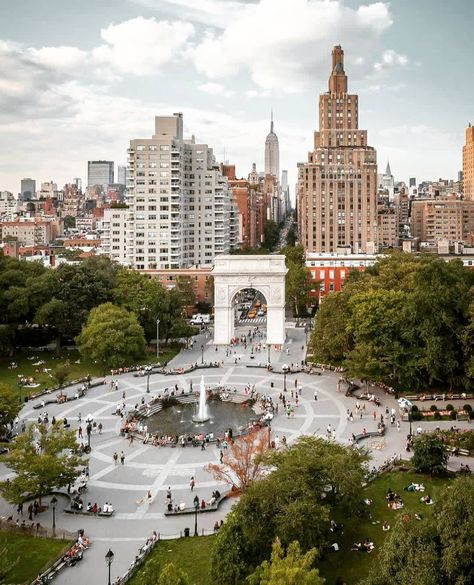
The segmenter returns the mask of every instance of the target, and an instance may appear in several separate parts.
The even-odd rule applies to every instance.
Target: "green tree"
[[[290,229],[288,230],[286,238],[286,245],[290,247],[291,247],[295,246],[296,242],[296,231],[293,225],[292,225]]]
[[[390,381],[398,387],[413,387],[419,378],[420,362],[420,355],[417,336],[414,336],[413,324],[410,320],[410,311],[408,294],[400,290],[371,289],[354,295],[349,300],[350,318],[347,327],[355,346],[351,352],[347,354],[345,365],[350,375],[365,379],[381,381]]]
[[[216,540],[211,552],[211,566],[210,575],[212,582],[217,585],[240,585],[248,572],[246,561],[249,555],[248,544],[244,534],[239,512],[233,510],[227,517],[216,538]]]
[[[82,356],[112,368],[120,367],[124,365],[129,365],[144,357],[146,349],[146,344],[143,330],[134,314],[111,303],[105,303],[92,310],[87,321],[76,341]]]
[[[174,566],[173,563],[169,563],[164,566],[161,572],[158,580],[157,585],[190,585],[189,577],[183,570]]]
[[[18,412],[20,407],[19,400],[19,396],[17,392],[9,386],[8,386],[0,382],[0,434],[5,433],[8,425],[12,423]]]
[[[441,476],[446,474],[448,457],[444,444],[440,438],[435,433],[426,433],[414,438],[413,445],[413,456],[411,460],[414,470],[423,473],[429,473],[434,476]]]
[[[64,228],[66,229],[75,228],[76,222],[76,221],[75,217],[68,215],[64,217]]]
[[[310,350],[313,356],[313,360],[318,363],[331,364],[341,364],[350,350],[353,346],[352,338],[348,329],[348,324],[350,313],[348,302],[348,296],[345,291],[341,291],[328,296],[324,298],[320,305],[316,315],[315,324],[310,340]]]
[[[440,551],[435,538],[436,528],[433,521],[428,520],[418,523],[413,522],[404,523],[400,517],[389,535],[378,555],[376,566],[370,571],[369,575],[360,585],[417,585],[440,585],[444,582],[440,580]]]
[[[156,318],[162,320],[164,309],[167,303],[168,290],[167,292],[156,279],[150,279],[136,271],[123,268],[119,268],[116,277],[116,285],[112,292],[112,295],[114,303],[130,311],[133,311],[137,317],[145,332],[145,335],[148,340],[156,338]]]
[[[279,238],[279,234],[280,230],[278,225],[275,221],[271,220],[267,220],[265,224],[264,231],[264,238],[263,247],[270,251],[275,247],[278,242]]]
[[[66,302],[53,297],[53,298],[39,307],[35,316],[35,322],[45,327],[52,327],[56,333],[56,351],[60,350],[62,337],[69,333],[69,324],[68,315],[69,309]]]
[[[436,517],[437,529],[442,549],[441,567],[447,578],[447,582],[457,585],[467,585],[474,582],[474,559],[472,553],[472,541],[474,533],[474,480],[471,476],[458,479],[444,491],[437,506],[438,510]]]
[[[314,548],[302,555],[298,541],[291,542],[287,549],[286,555],[278,537],[273,544],[271,557],[270,561],[264,561],[253,574],[248,577],[247,581],[249,585],[324,585],[324,579],[319,576],[318,569],[312,568],[318,552]]]
[[[62,387],[65,382],[69,376],[69,369],[70,365],[68,361],[68,363],[60,364],[53,370],[52,374],[59,387]]]
[[[336,506],[340,512],[353,513],[360,509],[360,489],[364,476],[364,456],[341,445],[328,442],[316,437],[302,437],[287,450],[271,452],[264,457],[264,462],[272,472],[262,479],[251,484],[235,507],[231,530],[225,530],[218,535],[219,553],[212,556],[212,575],[216,576],[227,565],[237,566],[236,573],[228,583],[240,583],[243,575],[270,556],[272,542],[278,537],[285,547],[297,539],[304,552],[314,547],[320,549],[325,545],[330,533],[328,529],[329,520]]]
[[[77,335],[86,321],[90,310],[95,307],[110,300],[112,291],[115,285],[115,269],[108,259],[103,258],[90,258],[79,265],[71,265],[63,264],[58,267],[57,274],[59,281],[59,290],[56,298],[64,302],[67,308],[65,325],[71,337]]]
[[[19,503],[31,496],[37,496],[41,502],[41,497],[48,494],[55,488],[64,487],[73,482],[79,475],[86,461],[75,453],[77,447],[75,432],[64,429],[60,423],[56,423],[48,430],[45,425],[40,424],[35,427],[31,425],[26,432],[19,435],[11,446],[10,451],[3,459],[4,464],[16,474],[14,478],[0,483],[0,491],[5,499],[11,503]]]
[[[285,286],[286,302],[291,308],[294,314],[303,316],[307,316],[307,308],[310,302],[310,293],[312,289],[312,282],[310,272],[306,267],[305,262],[305,255],[303,247],[299,245],[300,246],[286,247],[282,250],[286,257],[286,265],[288,269],[285,280]]]

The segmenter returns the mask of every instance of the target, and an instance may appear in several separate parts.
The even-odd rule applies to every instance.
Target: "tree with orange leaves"
[[[263,472],[262,455],[269,449],[269,443],[268,430],[264,428],[254,428],[246,435],[239,437],[230,443],[228,450],[223,456],[221,464],[207,464],[204,469],[212,474],[217,481],[223,481],[231,486],[234,491],[244,491],[250,484],[253,481],[261,476]]]

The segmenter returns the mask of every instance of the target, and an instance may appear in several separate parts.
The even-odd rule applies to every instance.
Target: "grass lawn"
[[[44,368],[53,370],[58,366],[69,362],[69,374],[68,381],[81,378],[90,375],[94,377],[100,377],[104,375],[103,366],[81,358],[76,350],[68,351],[63,351],[58,354],[54,352],[46,351],[29,350],[16,352],[12,357],[0,357],[0,382],[18,390],[19,376],[32,377],[41,385],[33,389],[22,388],[22,397],[31,393],[36,393],[47,387],[51,387],[57,385],[51,376],[51,372],[43,372]],[[165,348],[164,352],[160,353],[160,363],[167,362],[179,353],[180,348],[177,344]],[[139,362],[144,364],[156,362],[156,355],[152,352]],[[40,366],[32,365],[40,360],[47,362]],[[9,369],[11,362],[17,363],[17,368]],[[37,359],[32,360],[26,359],[33,356]]]
[[[11,570],[3,581],[0,574],[0,582],[8,583],[17,585],[25,583],[30,583],[35,579],[39,572],[46,568],[50,564],[52,564],[68,544],[67,541],[52,539],[37,538],[10,532],[0,531],[0,553],[6,549],[6,560],[3,560],[5,566],[12,566]],[[16,559],[19,561],[15,563]]]
[[[210,556],[214,540],[214,536],[195,537],[183,538],[173,540],[162,540],[157,543],[153,551],[148,559],[157,559],[161,567],[170,562],[183,570],[188,574],[191,585],[209,585]],[[130,585],[135,585],[138,579],[135,578],[130,581]]]
[[[386,520],[392,527],[397,519],[405,514],[411,514],[411,522],[418,522],[413,516],[415,512],[425,518],[435,513],[436,505],[440,491],[450,483],[451,479],[437,479],[410,472],[403,472],[399,471],[382,475],[368,486],[360,495],[373,501],[368,508],[370,512],[370,518],[361,518],[354,516],[347,518],[335,518],[336,522],[344,524],[344,534],[335,533],[333,541],[339,544],[340,549],[339,553],[330,553],[319,565],[321,575],[326,578],[326,585],[334,585],[337,577],[341,577],[348,585],[355,585],[368,574],[386,537],[390,532],[382,532],[382,524]],[[404,508],[397,510],[388,509],[385,497],[389,488],[400,495],[404,503]],[[353,543],[363,541],[367,538],[374,542],[375,550],[370,553],[354,552],[350,550]],[[425,487],[425,493],[404,491],[404,487],[412,483],[422,483]],[[429,506],[420,502],[420,496],[430,494],[436,504]]]

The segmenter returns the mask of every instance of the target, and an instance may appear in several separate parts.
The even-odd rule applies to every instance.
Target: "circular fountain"
[[[201,376],[200,389],[198,397],[193,394],[186,394],[174,395],[169,398],[156,400],[145,416],[147,429],[152,434],[156,432],[162,435],[174,436],[204,434],[211,434],[215,436],[222,436],[229,431],[237,436],[245,432],[248,427],[249,422],[257,420],[258,416],[252,406],[252,402],[248,397],[234,391],[211,390],[208,397],[203,379]]]
[[[206,389],[205,388],[203,377],[201,375],[200,392],[199,397],[198,410],[196,414],[192,418],[193,422],[198,423],[204,423],[210,419],[207,403]]]

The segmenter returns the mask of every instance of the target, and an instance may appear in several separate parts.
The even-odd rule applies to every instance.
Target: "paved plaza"
[[[188,374],[164,376],[160,374],[149,376],[150,394],[146,394],[147,378],[126,374],[116,377],[119,382],[118,391],[110,391],[108,385],[90,389],[84,398],[60,405],[48,405],[45,409],[50,417],[66,418],[76,430],[80,413],[83,422],[89,414],[104,427],[101,436],[95,429],[91,437],[90,476],[87,492],[83,496],[84,502],[97,502],[100,507],[108,500],[116,508],[113,517],[105,518],[65,514],[62,510],[67,504],[67,498],[60,498],[57,515],[57,526],[73,531],[83,527],[92,544],[81,563],[62,572],[55,581],[60,585],[65,584],[106,582],[105,554],[110,546],[115,554],[112,570],[113,578],[124,573],[132,562],[138,549],[154,530],[164,537],[178,536],[186,527],[193,528],[194,518],[188,515],[165,517],[166,491],[170,485],[174,501],[191,506],[195,494],[208,501],[217,485],[212,476],[203,469],[206,463],[219,462],[219,452],[213,444],[203,450],[189,446],[185,448],[155,447],[137,442],[131,444],[119,434],[122,419],[114,413],[124,391],[126,405],[131,408],[144,397],[147,402],[156,394],[174,386],[188,391],[191,381],[196,389],[203,374],[206,385],[214,386],[220,384],[242,391],[247,384],[255,384],[258,394],[277,397],[283,391],[284,375],[247,365],[266,364],[267,350],[251,354],[251,347],[238,346],[227,357],[225,348],[216,348],[204,333],[196,337],[194,349],[182,351],[168,366],[175,368],[201,361],[201,346],[204,345],[204,362],[224,362],[224,367],[194,371]],[[271,432],[273,439],[286,437],[289,444],[302,434],[325,435],[329,424],[336,429],[336,440],[346,443],[353,433],[376,430],[373,413],[375,407],[378,420],[387,407],[397,407],[394,397],[379,393],[381,408],[369,403],[362,419],[357,418],[351,423],[347,418],[347,408],[355,412],[355,400],[336,390],[338,374],[326,372],[320,376],[299,373],[287,375],[288,397],[297,384],[303,388],[294,416],[288,418],[281,408],[272,422]],[[404,453],[408,424],[402,421],[400,431],[388,424],[386,437],[367,443],[373,454],[373,464],[378,465],[392,456]],[[271,349],[271,362],[277,371],[284,364],[299,364],[304,356],[305,334],[303,329],[287,328],[287,340],[280,353]],[[198,515],[198,531],[212,532],[215,521],[225,517],[233,504],[227,499],[217,511]],[[36,421],[39,411],[32,409],[41,399],[27,403],[20,415],[23,420]],[[15,515],[16,508],[0,500],[0,514],[4,516]],[[45,512],[37,518],[42,524],[51,526],[51,512]],[[125,453],[125,464],[114,464],[113,453]],[[0,479],[6,479],[9,471],[0,463]],[[195,490],[191,493],[189,483],[192,476],[196,482]],[[432,428],[429,423],[414,423],[423,427]],[[151,502],[145,497],[149,489],[152,495]]]

